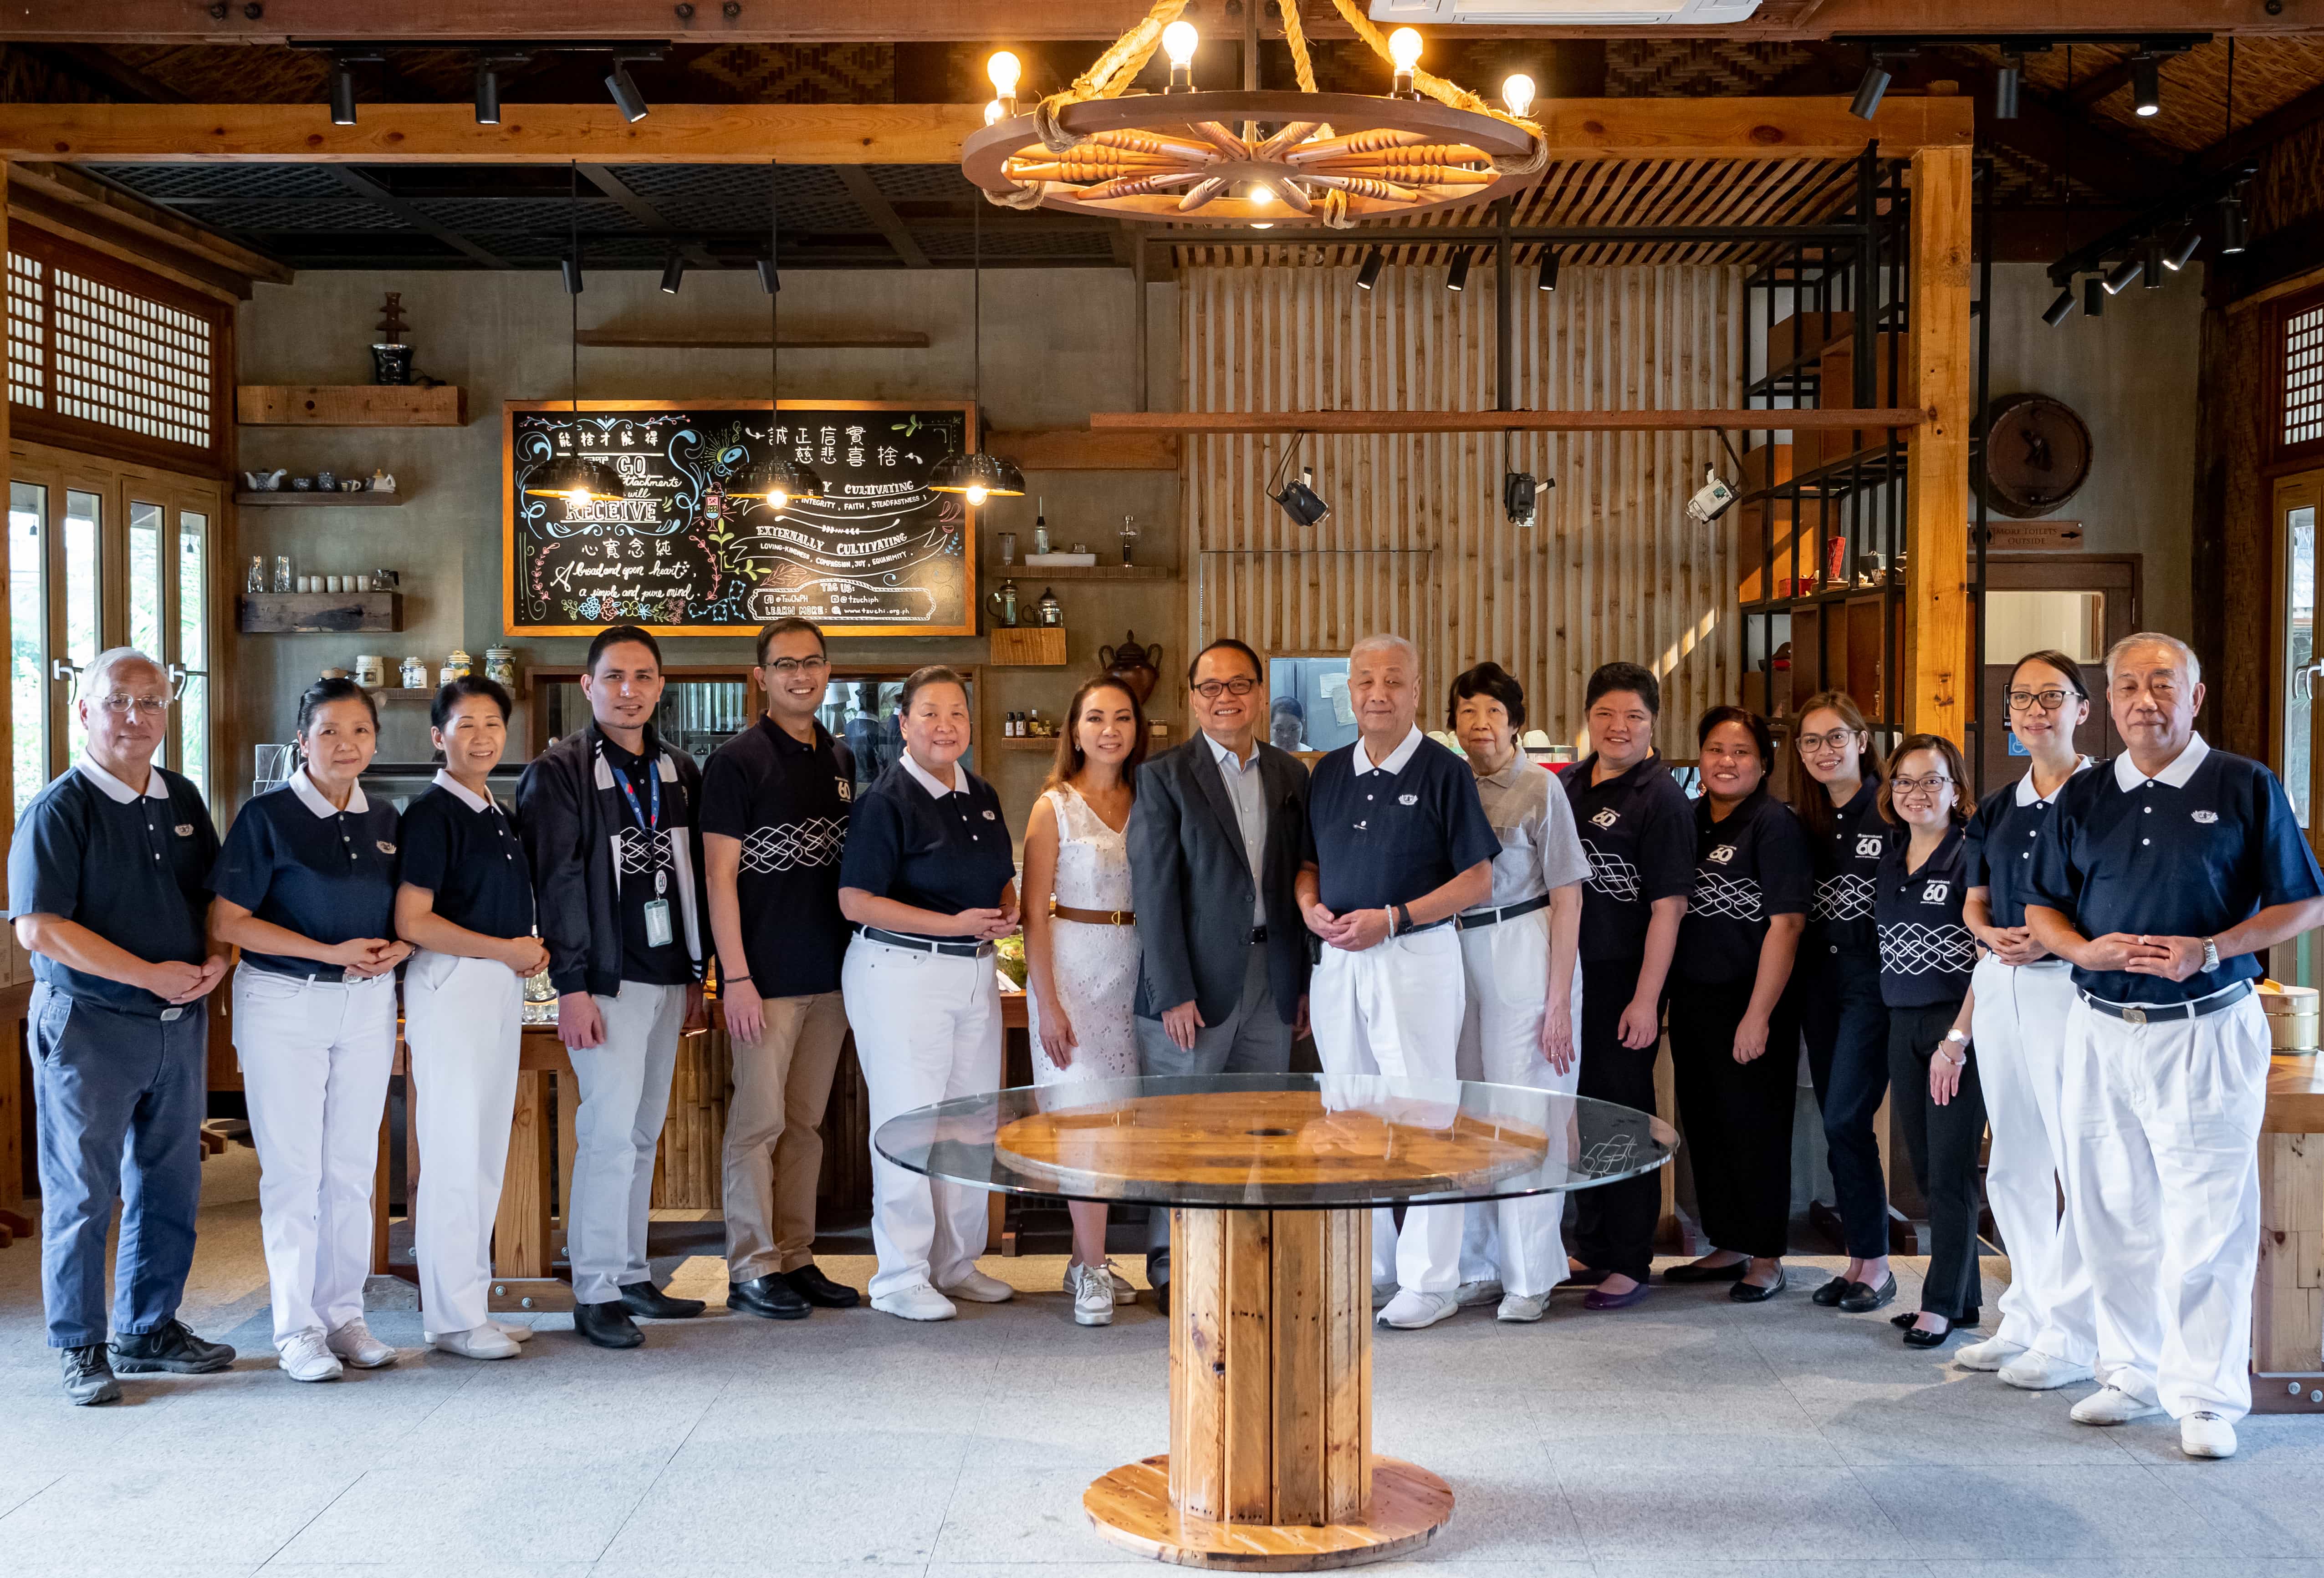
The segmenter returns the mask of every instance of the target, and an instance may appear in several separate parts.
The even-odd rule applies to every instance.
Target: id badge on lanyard
[[[655,897],[643,904],[642,913],[648,946],[659,948],[670,945],[674,940],[674,928],[668,897],[669,872],[658,865],[654,874]],[[626,775],[609,762],[607,766],[642,829],[659,839],[661,795],[658,762],[648,765],[649,804],[643,807]]]

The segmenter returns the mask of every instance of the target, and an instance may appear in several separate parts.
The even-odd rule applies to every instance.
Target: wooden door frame
[[[2274,477],[2270,483],[2269,534],[2272,571],[2269,628],[2269,700],[2265,734],[2267,762],[2282,776],[2287,747],[2285,711],[2289,676],[2288,626],[2292,592],[2288,546],[2282,523],[2289,507],[2286,497],[2306,491],[2324,514],[2324,463],[2315,463],[2305,469]],[[2314,742],[2311,738],[2311,806],[2314,791]]]
[[[2135,553],[1988,553],[1983,586],[1985,592],[2114,590],[2100,583],[2093,573],[2117,570],[2127,572],[2130,630],[2140,629],[2143,606],[2143,555]],[[1986,712],[1980,705],[1981,732],[1986,740],[2002,741],[2006,732],[2006,719]],[[2093,720],[2105,729],[2103,688],[2091,697]],[[1981,703],[1987,663],[1981,648],[1974,665]],[[1987,792],[1997,785],[1990,781],[1983,785]],[[1987,748],[1980,743],[1979,755]]]

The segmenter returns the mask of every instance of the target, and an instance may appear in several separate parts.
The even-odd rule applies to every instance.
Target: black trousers
[[[1748,1006],[1753,985],[1748,981],[1726,984],[1677,983],[1669,1000],[1669,1028],[1679,1111],[1690,1148],[1702,1226],[1715,1248],[1757,1257],[1780,1257],[1786,1251],[1790,1213],[1791,1151],[1801,1027],[1795,994],[1786,990],[1772,1014],[1766,1052],[1747,1064],[1733,1060],[1733,1039]]]
[[[1927,1084],[1932,1054],[1960,1012],[1956,1003],[1890,1011],[1889,1054],[1892,1087],[1892,1128],[1902,1132],[1914,1175],[1927,1199],[1932,1240],[1921,1307],[1960,1324],[1978,1317],[1980,1299],[1978,1231],[1979,1196],[1978,1160],[1987,1122],[1975,1054],[1971,1050],[1956,1096],[1943,1106],[1931,1101]]]
[[[1582,1011],[1577,1094],[1652,1114],[1656,1110],[1655,1071],[1659,1044],[1635,1050],[1621,1044],[1618,1020],[1635,995],[1642,959],[1582,962]],[[1644,1175],[1578,1191],[1573,1197],[1576,1220],[1573,1256],[1589,1267],[1645,1281],[1650,1273],[1654,1234],[1660,1215],[1662,1176],[1658,1170]]]
[[[1837,1206],[1843,1223],[1848,1253],[1857,1259],[1875,1259],[1888,1253],[1887,1199],[1874,1121],[1889,1083],[1889,1011],[1880,996],[1877,954],[1806,956],[1809,944],[1803,945],[1800,990],[1802,1022],[1814,1087],[1821,1113]]]

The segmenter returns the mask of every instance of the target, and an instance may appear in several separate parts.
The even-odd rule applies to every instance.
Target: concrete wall
[[[378,465],[393,472],[410,502],[392,509],[248,509],[239,513],[236,564],[288,552],[300,572],[401,571],[407,628],[397,636],[235,636],[228,717],[233,793],[247,791],[254,743],[290,739],[296,695],[323,666],[351,666],[357,654],[420,655],[437,665],[452,648],[515,645],[520,665],[578,664],[586,642],[577,638],[504,638],[502,618],[502,401],[567,395],[570,307],[556,275],[538,272],[306,273],[291,287],[260,286],[238,318],[241,382],[369,382],[368,346],[384,290],[401,290],[418,370],[466,389],[470,420],[462,429],[241,429],[241,465],[368,475]],[[1002,429],[1080,426],[1092,410],[1135,408],[1134,282],[1127,271],[1023,270],[984,276],[983,397],[991,425]],[[973,390],[970,274],[952,271],[787,272],[781,308],[787,327],[922,329],[932,337],[927,350],[784,353],[781,390],[786,399],[967,399]],[[1057,583],[1070,639],[1066,668],[989,670],[980,711],[995,739],[1003,711],[1033,707],[1056,717],[1102,645],[1119,642],[1127,628],[1169,643],[1164,667],[1182,663],[1183,590],[1171,583]],[[1140,561],[1177,566],[1181,553],[1176,472],[1028,472],[1057,537],[1112,553],[1124,513],[1139,518]],[[655,274],[591,271],[580,303],[580,324],[630,333],[764,331],[768,305],[751,274],[692,272],[677,298],[659,293]],[[582,350],[582,398],[702,400],[767,396],[765,351]],[[987,642],[974,638],[847,640],[834,656],[880,664],[982,663]],[[1148,287],[1151,403],[1177,405],[1176,285]],[[1019,829],[1047,761],[1036,753],[979,749],[977,769],[996,782]],[[747,632],[667,643],[671,665],[750,661]],[[1029,552],[1035,497],[991,503],[980,521],[987,566],[994,531],[1014,528]],[[392,707],[382,755],[410,761],[427,738],[420,708]],[[1181,686],[1159,688],[1157,715],[1184,731]],[[1024,597],[1038,598],[1043,583],[1020,575]]]

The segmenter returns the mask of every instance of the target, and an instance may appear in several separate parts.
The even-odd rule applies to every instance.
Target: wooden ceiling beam
[[[610,105],[505,106],[503,124],[478,126],[469,104],[364,105],[357,125],[333,126],[323,106],[0,105],[0,159],[122,163],[236,161],[357,164],[685,163],[762,163],[774,151],[788,164],[956,164],[963,139],[983,124],[975,104],[665,106],[631,124]],[[1852,157],[1876,137],[1885,154],[1902,157],[1925,147],[1968,145],[1973,134],[1973,108],[1966,98],[1891,96],[1870,124],[1853,117],[1840,98],[1556,99],[1536,108],[1554,160],[1597,161],[1644,159],[1822,159]]]
[[[1837,431],[1914,427],[1928,418],[1923,409],[1831,409],[1479,410],[1383,410],[1097,412],[1088,417],[1091,429],[1204,434],[1362,434],[1565,431],[1570,432],[1741,430]]]
[[[296,278],[293,271],[275,257],[238,244],[214,229],[192,222],[169,208],[133,196],[71,167],[42,163],[14,163],[5,170],[11,203],[39,197],[51,206],[48,212],[93,231],[117,232],[122,243],[151,252],[156,248],[203,261],[244,280],[289,284]]]

